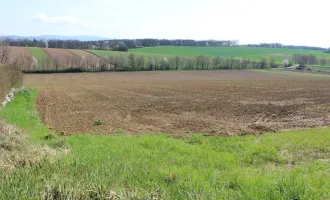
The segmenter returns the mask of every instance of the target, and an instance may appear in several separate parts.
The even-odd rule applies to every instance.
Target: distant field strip
[[[87,50],[87,51],[97,55],[98,56],[102,58],[103,58],[107,56],[128,56],[131,52],[121,52],[117,51],[101,50]],[[132,52],[134,53],[138,55],[149,57],[158,57],[171,56],[173,57],[177,55],[173,55],[169,54],[169,55],[164,54],[150,53],[136,52]]]
[[[42,48],[36,47],[29,47],[29,50],[32,56],[36,58],[38,60],[44,60],[48,59],[48,55],[44,52]]]
[[[330,75],[324,74],[309,73],[296,71],[284,71],[274,70],[268,69],[270,70],[254,69],[249,70],[251,71],[263,73],[279,74],[286,75],[303,76],[308,77],[319,77],[330,78]]]
[[[255,60],[260,60],[261,57],[265,56],[269,56],[273,58],[277,61],[281,61],[297,53],[306,54],[313,54],[319,57],[330,57],[330,55],[320,51],[306,50],[300,50],[281,48],[271,48],[249,47],[182,47],[166,46],[161,47],[150,47],[134,49],[128,50],[131,52],[138,53],[155,54],[164,55],[183,56],[187,56],[194,57],[202,54],[213,57],[221,56],[222,57],[237,57],[250,59]]]

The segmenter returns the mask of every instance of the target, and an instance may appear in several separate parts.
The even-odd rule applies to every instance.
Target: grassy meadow
[[[149,47],[133,49],[129,49],[129,52],[121,52],[102,50],[87,50],[101,57],[108,56],[126,56],[130,53],[134,53],[138,55],[148,56],[155,57],[173,57],[177,56],[186,57],[195,57],[201,55],[205,55],[211,57],[232,57],[245,59],[249,59],[259,61],[263,57],[268,57],[273,59],[277,62],[281,62],[286,59],[290,58],[292,55],[297,53],[304,54],[311,54],[315,55],[319,58],[329,58],[330,54],[327,54],[321,51],[307,50],[292,49],[280,48],[272,48],[250,47],[197,47],[175,46],[163,46],[159,47]],[[274,54],[279,54],[278,56],[274,56]]]
[[[330,198],[330,128],[319,128],[307,130],[297,130],[279,133],[268,133],[256,136],[250,135],[230,137],[206,137],[201,134],[197,134],[186,138],[176,138],[168,134],[128,135],[122,132],[112,135],[91,135],[86,133],[67,136],[61,136],[50,132],[40,121],[34,108],[37,91],[29,89],[19,93],[13,102],[0,112],[0,117],[30,133],[31,145],[46,145],[56,149],[65,147],[69,150],[67,154],[44,160],[37,165],[21,167],[11,170],[0,169],[0,199],[134,199],[326,199]]]
[[[206,55],[211,57],[215,57],[219,56],[224,57],[234,57],[245,58],[255,60],[260,60],[261,57],[265,56],[269,56],[276,59],[281,61],[286,58],[282,58],[274,56],[270,56],[270,54],[284,54],[290,56],[296,53],[307,54],[313,54],[319,57],[330,57],[330,55],[320,51],[296,50],[292,49],[280,48],[271,48],[249,47],[179,47],[166,46],[162,47],[155,47],[147,48],[131,49],[128,51],[138,53],[145,53],[160,54],[178,56],[190,56],[194,57],[200,55]]]

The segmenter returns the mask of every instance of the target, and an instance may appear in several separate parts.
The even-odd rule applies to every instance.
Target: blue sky
[[[306,45],[312,45],[324,47],[330,46],[329,25],[329,11],[330,3],[325,0],[315,0],[311,1],[301,0],[201,0],[83,0],[58,0],[54,1],[36,0],[0,0],[1,9],[0,16],[0,35],[20,35],[24,36],[45,35],[64,35],[68,36],[79,35],[92,35],[113,38],[156,38],[179,39],[184,38],[201,40],[202,39],[229,39],[238,40],[243,43],[279,42],[287,44]]]

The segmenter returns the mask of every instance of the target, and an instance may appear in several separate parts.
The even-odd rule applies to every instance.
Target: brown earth
[[[37,109],[41,118],[51,129],[69,134],[74,133],[115,133],[121,129],[130,133],[139,133],[164,132],[176,134],[197,133],[201,132],[212,135],[234,135],[248,133],[260,133],[279,130],[305,128],[330,125],[330,78],[306,77],[244,71],[174,71],[172,72],[133,72],[99,73],[61,74],[25,75],[24,85],[37,88],[40,92],[37,99]],[[94,126],[94,122],[100,120],[104,123],[99,126]]]
[[[53,59],[56,63],[59,66],[63,68],[78,67],[86,71],[99,71],[99,67],[104,63],[100,58],[94,55],[84,51],[80,50],[59,49],[47,48],[49,49],[43,49],[49,57]]]
[[[79,62],[79,58],[72,52],[70,50],[64,49],[49,48],[45,48],[43,49],[48,56],[50,58],[55,61],[58,66],[66,67],[70,67],[72,66],[74,62]]]
[[[73,49],[68,50],[70,51],[76,55],[79,56],[91,57],[90,56],[94,57],[98,59],[100,59],[100,58],[88,52],[81,50]]]
[[[11,50],[10,55],[10,61],[12,62],[23,56],[27,56],[31,58],[32,59],[31,55],[28,48],[26,47],[10,47]]]
[[[91,66],[95,65],[95,66],[99,67],[100,65],[104,63],[104,61],[100,59],[100,58],[95,55],[88,52],[82,50],[72,49],[68,51],[74,52],[73,53],[81,58],[84,57],[86,64],[86,65]]]

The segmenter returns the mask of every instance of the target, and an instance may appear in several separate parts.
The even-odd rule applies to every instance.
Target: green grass
[[[291,56],[296,53],[307,54],[313,54],[320,58],[326,57],[330,57],[330,54],[327,54],[321,51],[292,49],[280,48],[239,47],[199,47],[165,46],[160,47],[149,47],[133,49],[129,49],[129,52],[121,52],[101,50],[88,50],[91,52],[101,57],[108,56],[126,56],[130,53],[134,53],[138,55],[148,56],[155,57],[171,57],[175,56],[190,57],[195,57],[201,55],[206,55],[212,57],[233,57],[245,59],[249,59],[258,61],[264,56],[272,58],[277,62],[281,62],[286,59],[282,57],[270,56],[270,54],[285,54]]]
[[[47,54],[40,48],[38,47],[29,47],[29,50],[32,56],[36,58],[38,61],[43,60],[47,60],[48,58]]]
[[[282,48],[272,48],[238,47],[184,47],[166,46],[161,47],[153,47],[134,49],[130,49],[129,52],[140,53],[146,53],[166,55],[189,56],[194,57],[202,54],[214,57],[218,56],[223,57],[231,57],[231,56],[250,59],[254,60],[258,60],[262,57],[269,54],[281,54],[292,55],[296,53],[307,54],[313,54],[319,57],[330,57],[330,54],[327,54],[321,51],[305,50],[298,50]],[[278,61],[282,61],[286,58],[281,58],[270,56]]]
[[[0,199],[36,199],[40,198],[60,199],[104,199],[116,193],[121,196],[129,198],[135,196],[141,199],[151,199],[157,193],[159,198],[164,199],[326,199],[330,198],[330,128],[315,129],[268,134],[258,136],[212,137],[205,137],[201,135],[194,135],[186,139],[176,139],[166,134],[155,134],[135,136],[120,133],[113,135],[97,135],[79,134],[58,138],[65,140],[66,145],[70,148],[70,153],[54,162],[45,162],[30,168],[19,168],[13,171],[0,171]],[[18,94],[13,103],[1,111],[1,115],[5,120],[29,131],[34,141],[45,142],[41,138],[49,133],[36,116],[34,106],[37,93],[34,89]]]

